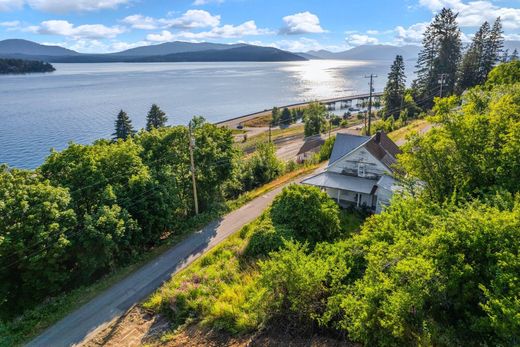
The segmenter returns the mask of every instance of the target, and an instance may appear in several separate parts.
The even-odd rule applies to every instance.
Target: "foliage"
[[[0,74],[20,74],[31,73],[52,72],[56,69],[50,64],[46,62],[17,59],[0,59]]]
[[[305,130],[304,132],[306,137],[315,135],[319,134],[326,129],[326,121],[325,117],[326,113],[326,109],[325,106],[317,102],[313,102],[305,109],[304,118],[305,126]]]
[[[485,84],[487,88],[492,88],[498,85],[509,85],[517,83],[520,81],[520,61],[514,59],[512,62],[500,64],[489,73],[488,79]]]
[[[496,187],[502,187],[513,193],[519,191],[518,183],[520,179],[520,141],[520,83],[508,86],[499,86],[487,91],[478,88],[467,92],[462,98],[462,107],[459,107],[458,99],[453,97],[437,101],[434,120],[438,125],[424,136],[414,135],[403,148],[404,153],[400,158],[400,162],[405,171],[418,178],[424,182],[425,191],[430,197],[439,201],[450,199],[454,194],[459,198],[478,195]],[[503,70],[498,66],[496,70]]]
[[[335,136],[326,139],[324,143],[320,149],[319,156],[319,160],[320,162],[325,161],[329,159],[332,153],[332,152],[336,138]]]
[[[120,139],[125,140],[129,137],[133,136],[135,134],[135,130],[133,128],[131,121],[126,112],[125,113],[122,109],[117,116],[115,124],[115,133],[112,134],[114,140]]]
[[[26,308],[37,303],[48,295],[57,294],[67,282],[67,265],[71,258],[71,250],[70,235],[74,230],[76,216],[71,207],[71,199],[67,189],[52,186],[51,183],[37,174],[27,171],[13,169],[9,170],[4,166],[0,166],[0,255],[1,259],[0,276],[0,318],[7,318],[15,309]]]
[[[484,22],[473,38],[470,46],[464,55],[459,69],[456,88],[458,93],[461,93],[467,89],[484,83],[489,73],[500,59],[500,55],[503,44],[502,29],[500,18],[497,19],[492,29],[488,22]]]
[[[520,264],[514,256],[518,250],[520,216],[517,202],[513,209],[502,211],[495,207],[474,203],[459,207],[434,204],[416,199],[406,198],[394,202],[386,212],[367,221],[355,242],[366,260],[366,270],[361,278],[330,298],[329,310],[323,322],[328,324],[341,317],[334,325],[349,332],[349,336],[368,345],[458,345],[465,344],[512,345],[518,338],[519,322],[512,310],[499,310],[500,304],[518,302],[518,273]],[[494,304],[490,297],[500,298],[501,302],[493,313],[499,314],[508,330],[500,329],[500,325],[488,311]],[[493,287],[494,294],[485,293]]]
[[[284,245],[284,241],[293,239],[293,233],[291,230],[281,226],[274,227],[271,220],[267,219],[258,224],[255,228],[249,241],[245,249],[244,254],[248,257],[254,258],[268,255],[269,253],[280,250]]]
[[[244,177],[241,179],[244,183],[246,190],[260,186],[275,179],[283,173],[283,163],[276,157],[276,147],[271,143],[265,143],[259,145],[255,153],[245,164],[243,171]]]
[[[153,104],[147,115],[147,119],[146,128],[147,131],[150,131],[154,129],[158,129],[165,126],[168,119],[165,113],[155,104]]]
[[[0,174],[0,228],[0,259],[2,283],[0,288],[2,316],[10,317],[41,302],[48,297],[91,282],[120,267],[130,263],[146,250],[159,244],[168,236],[182,232],[192,215],[193,200],[188,149],[188,130],[184,127],[170,127],[141,133],[124,141],[101,140],[91,145],[72,144],[61,152],[53,152],[36,172],[2,168]],[[223,185],[234,175],[235,153],[231,131],[200,120],[193,132],[198,145],[194,153],[198,164],[197,179],[201,211],[211,211],[223,198]]]
[[[282,110],[280,117],[279,124],[282,128],[284,126],[288,126],[293,122],[293,118],[290,110],[286,107]]]
[[[336,204],[329,198],[327,194],[315,187],[300,185],[292,185],[283,189],[282,193],[277,196],[274,201],[271,208],[270,215],[274,224],[282,225],[287,227],[295,233],[296,238],[309,241],[312,244],[325,240],[331,240],[338,236],[340,227],[339,210]]]
[[[406,81],[405,68],[403,58],[401,55],[397,55],[391,67],[391,69],[388,75],[388,80],[384,91],[383,102],[385,106],[383,112],[383,118],[387,118],[391,116],[395,119],[399,118],[400,110],[403,104],[403,100],[406,86]]]
[[[419,55],[417,66],[417,78],[414,82],[414,86],[418,93],[421,100],[424,100],[427,109],[432,105],[434,96],[439,87],[438,81],[441,74],[445,74],[445,81],[443,87],[443,92],[446,96],[452,94],[455,84],[457,70],[461,54],[461,33],[456,21],[458,15],[450,9],[443,8],[435,17],[425,30],[423,41],[423,48]]]

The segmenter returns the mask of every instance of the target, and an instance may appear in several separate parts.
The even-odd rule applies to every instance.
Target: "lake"
[[[136,129],[144,127],[147,112],[153,102],[157,104],[167,113],[169,124],[186,124],[195,115],[203,115],[208,121],[216,122],[273,107],[312,100],[364,93],[368,92],[368,80],[363,77],[373,72],[379,76],[375,81],[375,91],[383,90],[391,61],[339,61],[317,60],[302,62],[264,63],[159,63],[55,64],[57,71],[52,73],[10,76],[0,76],[0,162],[22,168],[34,168],[41,164],[52,148],[59,150],[65,148],[70,141],[83,144],[88,144],[99,138],[111,138],[116,115],[121,108],[128,113]]]

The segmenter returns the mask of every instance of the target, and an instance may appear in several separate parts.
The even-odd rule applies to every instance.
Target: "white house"
[[[396,161],[396,156],[401,152],[396,144],[383,132],[379,132],[373,136],[362,136],[347,134],[337,134],[335,142],[328,166],[325,171],[303,181],[302,183],[319,187],[324,190],[341,205],[354,205],[358,207],[364,206],[376,213],[380,213],[383,206],[388,205],[393,193],[399,189],[397,182],[392,176],[394,170],[392,166]]]

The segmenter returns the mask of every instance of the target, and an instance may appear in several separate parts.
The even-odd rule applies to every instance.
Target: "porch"
[[[324,172],[303,181],[302,184],[312,185],[320,188],[324,191],[342,207],[346,207],[353,206],[357,208],[365,207],[371,210],[375,211],[377,203],[377,197],[375,194],[377,180],[370,179],[345,175],[331,172]]]

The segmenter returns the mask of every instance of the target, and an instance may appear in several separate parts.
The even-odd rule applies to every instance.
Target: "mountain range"
[[[341,52],[334,52],[322,50],[294,53],[271,47],[265,47],[246,44],[223,44],[203,42],[199,43],[184,42],[178,41],[146,46],[138,47],[114,53],[102,54],[89,54],[81,53],[58,46],[44,45],[30,41],[18,39],[7,39],[0,42],[0,58],[14,58],[34,60],[40,60],[57,63],[84,63],[107,62],[214,62],[237,61],[301,61],[313,59],[358,60],[393,60],[396,55],[402,55],[405,60],[416,60],[421,47],[414,45],[395,46],[391,45],[363,45]],[[520,41],[506,41],[503,49],[508,49],[511,54],[514,49],[520,50]]]

